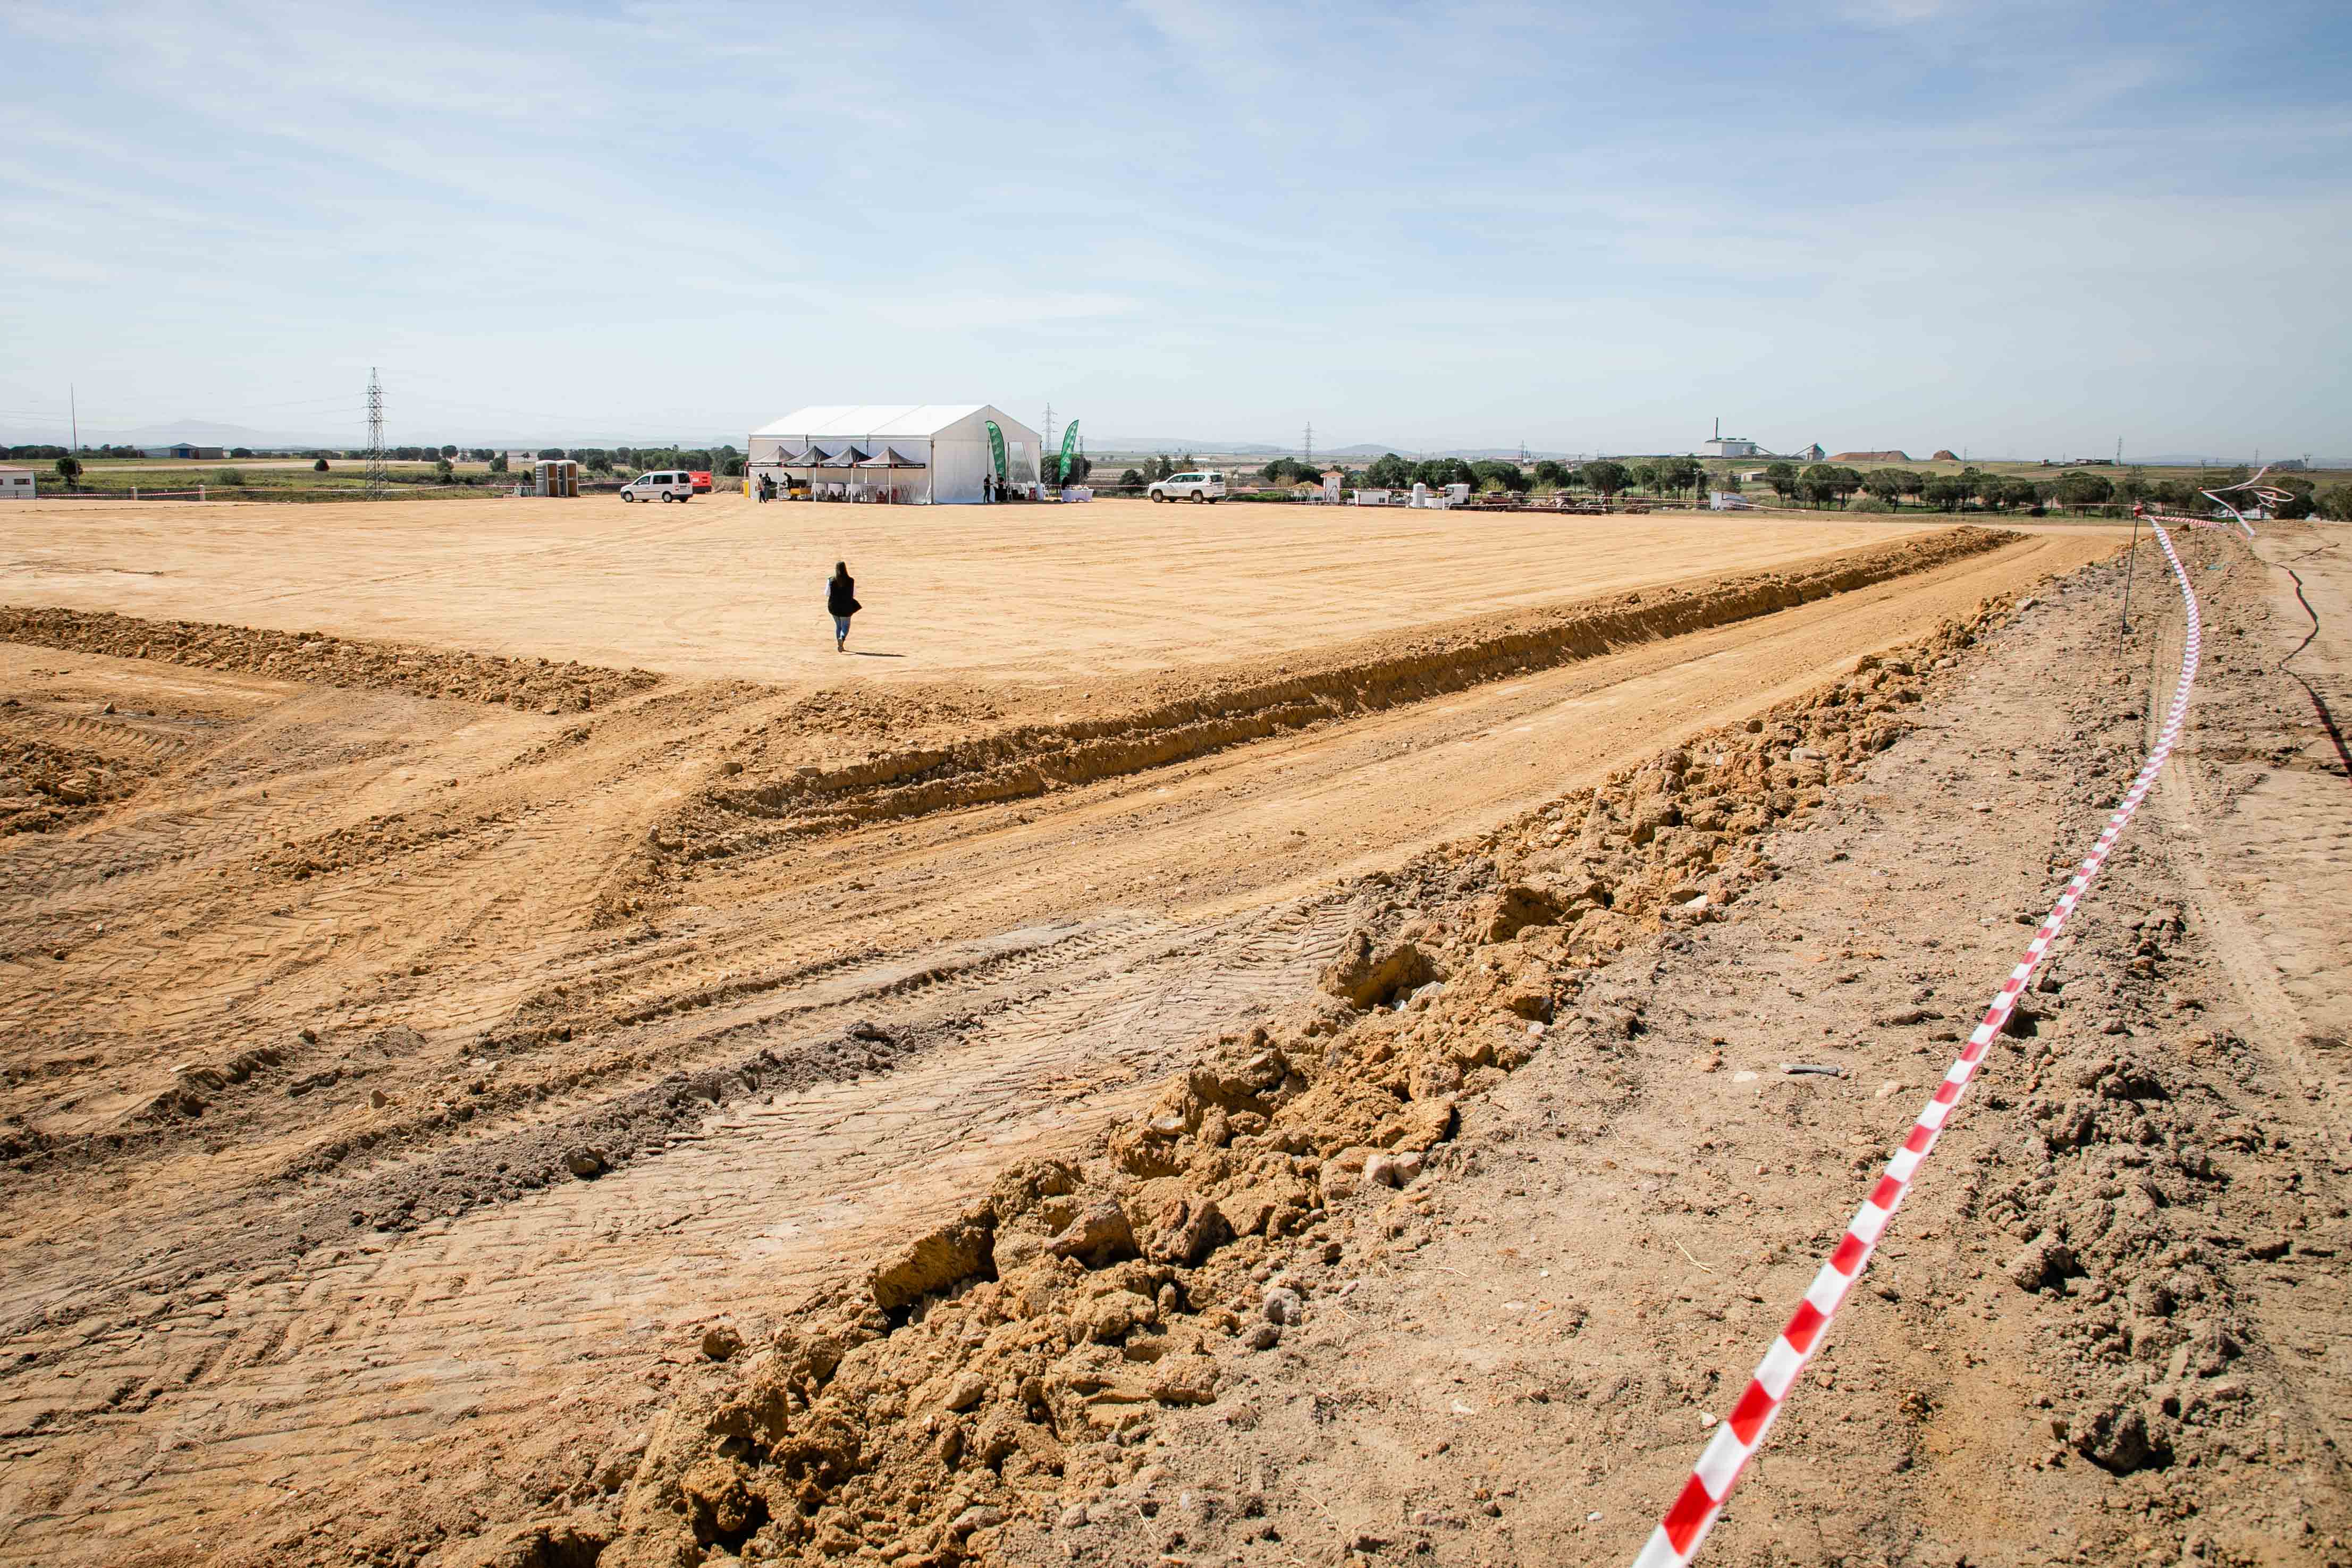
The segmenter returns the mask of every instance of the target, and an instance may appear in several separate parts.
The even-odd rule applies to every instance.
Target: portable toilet
[[[576,459],[534,459],[534,493],[542,497],[577,498],[579,494],[579,464]]]

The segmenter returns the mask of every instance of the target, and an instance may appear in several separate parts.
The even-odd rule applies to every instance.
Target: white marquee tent
[[[895,486],[908,500],[945,504],[980,502],[992,465],[986,422],[995,421],[1006,444],[1008,478],[1017,486],[1037,483],[1042,444],[1038,432],[989,405],[819,405],[803,408],[750,434],[747,467],[753,483],[765,474],[782,483],[789,474],[814,475],[819,484]]]

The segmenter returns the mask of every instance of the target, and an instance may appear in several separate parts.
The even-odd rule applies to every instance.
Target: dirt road
[[[41,1562],[226,1557],[401,1558],[544,1486],[655,1409],[697,1324],[732,1309],[749,1316],[882,1237],[950,1209],[1013,1151],[1075,1146],[1202,1037],[1298,991],[1364,910],[1333,883],[1488,826],[1690,731],[1783,699],[1936,619],[2112,549],[2104,535],[2073,531],[1795,608],[1029,800],[916,817],[703,864],[653,919],[595,928],[589,918],[612,867],[661,831],[710,748],[790,697],[738,683],[667,687],[614,708],[582,739],[567,717],[0,645],[11,734],[71,741],[146,783],[79,827],[7,840],[0,913],[0,1029],[14,1041],[1,1130],[19,1161],[0,1200],[0,1314],[14,1358],[0,1379],[0,1559]],[[228,1521],[234,1542],[188,1542]]]

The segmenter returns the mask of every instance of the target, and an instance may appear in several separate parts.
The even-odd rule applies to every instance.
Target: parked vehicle
[[[619,493],[625,502],[658,500],[685,502],[690,500],[697,489],[691,475],[688,471],[664,470],[642,474],[624,486]]]
[[[1148,494],[1153,502],[1179,500],[1213,504],[1226,496],[1225,476],[1220,471],[1192,471],[1174,475],[1149,486]]]

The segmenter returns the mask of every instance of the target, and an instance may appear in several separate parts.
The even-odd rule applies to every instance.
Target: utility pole
[[[1313,462],[1312,425],[1310,419],[1306,425],[1304,433],[1302,463],[1311,468]]]
[[[72,441],[71,451],[78,458],[81,449],[78,433],[78,398],[75,387],[69,382],[69,416],[72,430]]]
[[[371,500],[383,500],[388,495],[389,480],[384,454],[382,388],[376,368],[372,366],[367,391],[367,405],[369,433],[366,479],[366,492]]]
[[[1044,417],[1043,443],[1044,450],[1041,458],[1055,454],[1057,450],[1055,438],[1055,414],[1050,400],[1045,407]]]

